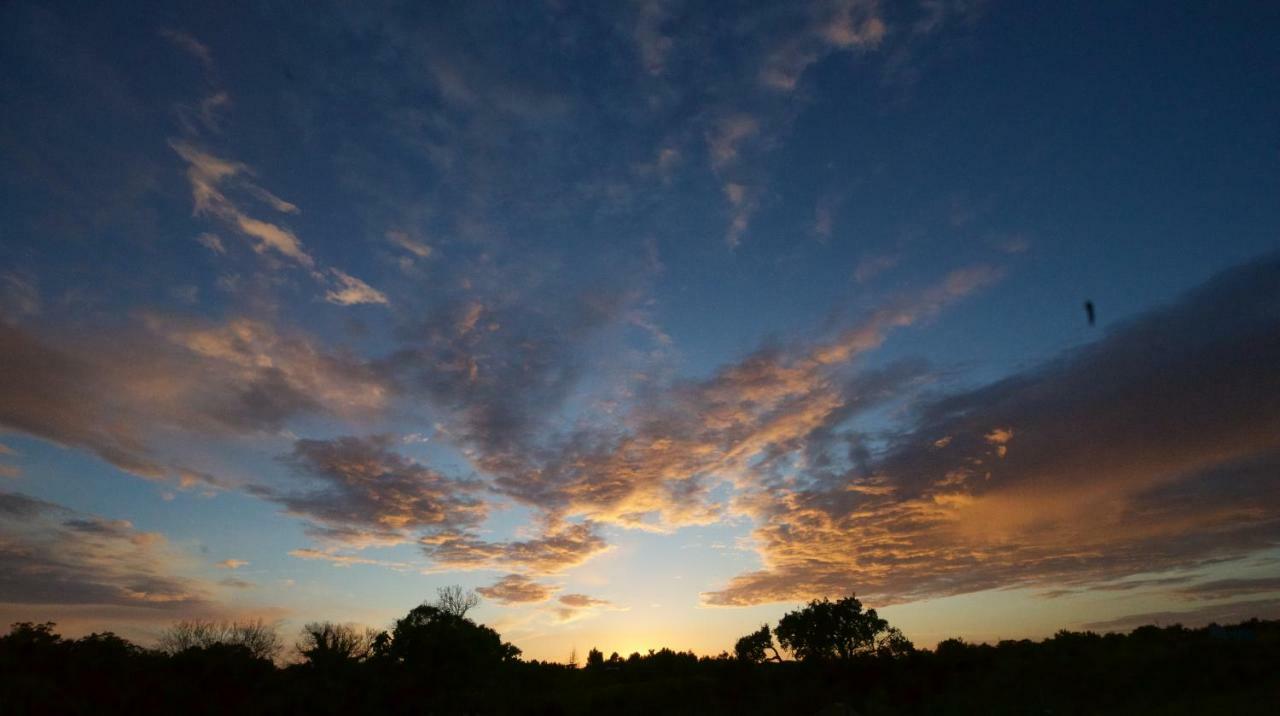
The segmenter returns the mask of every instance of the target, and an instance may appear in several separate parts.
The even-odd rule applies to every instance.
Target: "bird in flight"
[[[1085,300],[1084,306],[1088,322],[1090,326],[1095,326],[1095,308],[1093,302],[1090,300]]]

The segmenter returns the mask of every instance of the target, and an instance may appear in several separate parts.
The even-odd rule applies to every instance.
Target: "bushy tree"
[[[392,660],[413,668],[442,673],[471,673],[490,672],[502,663],[516,660],[521,652],[518,648],[501,640],[500,635],[490,628],[432,605],[424,604],[412,610],[403,618],[396,621],[386,648],[386,655]]]
[[[779,621],[776,632],[780,644],[801,660],[808,661],[852,658],[857,655],[874,654],[894,656],[910,652],[913,647],[902,633],[891,626],[872,609],[864,610],[861,602],[853,595],[833,602],[827,599],[813,600],[806,606],[783,616]]]
[[[735,655],[740,660],[754,663],[758,663],[771,659],[781,661],[781,658],[773,644],[773,639],[768,625],[761,625],[760,629],[738,639],[735,645]]]

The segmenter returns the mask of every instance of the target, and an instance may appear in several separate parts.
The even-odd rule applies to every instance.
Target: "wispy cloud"
[[[575,593],[561,595],[558,600],[558,605],[554,611],[556,621],[563,623],[575,621],[593,616],[604,610],[626,611],[624,609],[616,606],[610,601],[591,597],[587,595]]]
[[[214,62],[212,53],[206,45],[191,35],[180,30],[169,28],[165,28],[158,31],[161,36],[199,61],[208,71],[214,68]]]
[[[340,305],[376,304],[388,304],[388,300],[385,294],[371,287],[364,282],[337,269],[330,269],[331,274],[337,282],[337,288],[326,292],[326,300]]]
[[[190,184],[196,213],[213,216],[249,239],[254,251],[260,253],[273,252],[287,258],[308,269],[314,268],[316,262],[303,248],[299,239],[289,230],[276,224],[247,215],[228,198],[222,188],[224,184],[235,181],[244,185],[249,192],[278,210],[287,209],[292,213],[297,211],[296,207],[281,201],[246,178],[251,173],[245,164],[216,157],[186,142],[174,140],[169,144],[188,164],[187,178]]]

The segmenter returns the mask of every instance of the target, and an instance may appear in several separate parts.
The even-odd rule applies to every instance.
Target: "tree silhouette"
[[[891,656],[909,653],[913,648],[909,640],[871,609],[864,610],[861,602],[853,595],[833,602],[825,598],[811,601],[806,607],[786,614],[779,621],[776,632],[780,644],[802,661],[845,659],[864,654],[880,654]]]
[[[782,660],[780,655],[774,646],[769,626],[765,624],[758,630],[742,637],[735,644],[734,650],[737,659],[749,662],[757,663],[772,659],[778,661]],[[772,656],[768,655],[771,650]]]
[[[321,623],[306,626],[298,643],[308,662],[286,665],[255,657],[245,645],[218,641],[222,624],[179,630],[192,645],[172,654],[136,646],[108,631],[68,640],[55,633],[53,624],[19,623],[0,639],[0,714],[96,714],[101,713],[264,714],[432,713],[436,714],[757,713],[1222,713],[1271,715],[1280,683],[1280,621],[1257,621],[1200,628],[1142,626],[1128,635],[1062,631],[1043,641],[1008,640],[993,644],[969,644],[954,638],[906,659],[896,658],[910,648],[901,634],[851,599],[807,605],[784,618],[786,627],[810,620],[826,630],[826,643],[803,653],[821,661],[819,669],[744,662],[770,652],[763,627],[740,640],[739,659],[704,657],[664,648],[601,660],[594,648],[584,670],[547,662],[516,662],[517,652],[490,629],[423,604],[398,621],[394,630],[373,636],[375,656],[356,662],[371,634],[352,627]],[[834,640],[848,624],[863,625],[838,648]],[[345,659],[338,668],[320,668],[330,654]]]
[[[459,675],[491,672],[500,665],[518,658],[520,651],[517,647],[502,641],[498,633],[490,628],[432,605],[424,604],[410,611],[404,618],[396,620],[385,654],[392,660],[421,671]]]

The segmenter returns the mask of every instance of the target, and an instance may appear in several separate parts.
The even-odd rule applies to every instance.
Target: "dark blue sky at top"
[[[154,276],[206,284],[209,259],[198,245],[173,238],[194,231],[180,164],[165,140],[178,134],[172,104],[196,104],[210,82],[199,63],[172,48],[157,29],[177,29],[199,37],[214,53],[216,81],[231,97],[218,147],[255,168],[264,184],[304,208],[290,225],[306,244],[367,281],[384,270],[375,256],[383,224],[415,215],[433,237],[457,232],[458,217],[427,204],[471,205],[502,238],[491,260],[555,276],[535,279],[547,293],[634,280],[654,250],[665,270],[650,280],[662,325],[703,364],[749,349],[764,335],[814,327],[833,312],[856,310],[860,292],[905,290],[958,264],[989,260],[1002,242],[1024,240],[1005,285],[964,312],[948,339],[982,336],[983,349],[952,347],[1001,364],[1039,353],[1077,326],[1083,297],[1097,301],[1104,321],[1131,314],[1214,272],[1275,245],[1280,189],[1277,167],[1275,13],[1264,6],[1160,7],[1111,2],[1058,8],[995,3],[909,49],[831,53],[809,67],[790,97],[748,91],[753,33],[738,34],[728,6],[678,12],[666,21],[675,35],[705,40],[696,53],[677,47],[662,82],[637,71],[622,22],[601,9],[547,10],[533,3],[496,15],[471,4],[423,4],[406,13],[315,10],[268,2],[250,10],[69,5],[53,11],[14,6],[5,47],[5,262],[38,272],[47,289],[110,284],[99,300],[116,309],[166,298]],[[418,42],[465,59],[523,114],[519,127],[498,126],[474,161],[484,200],[466,199],[473,187],[406,151],[403,134],[441,101],[422,81]],[[763,114],[773,127],[750,158],[749,175],[765,188],[741,247],[726,251],[724,199],[716,176],[690,146],[670,184],[607,194],[619,171],[648,160],[662,141],[698,141],[708,115],[718,106]],[[899,261],[867,287],[849,280],[858,261],[892,253]],[[831,201],[832,235],[819,241],[813,231],[815,205]],[[447,258],[486,250],[459,240]],[[911,17],[912,9],[887,6],[886,17]],[[768,37],[768,18],[751,31]],[[467,131],[486,132],[482,117]]]

